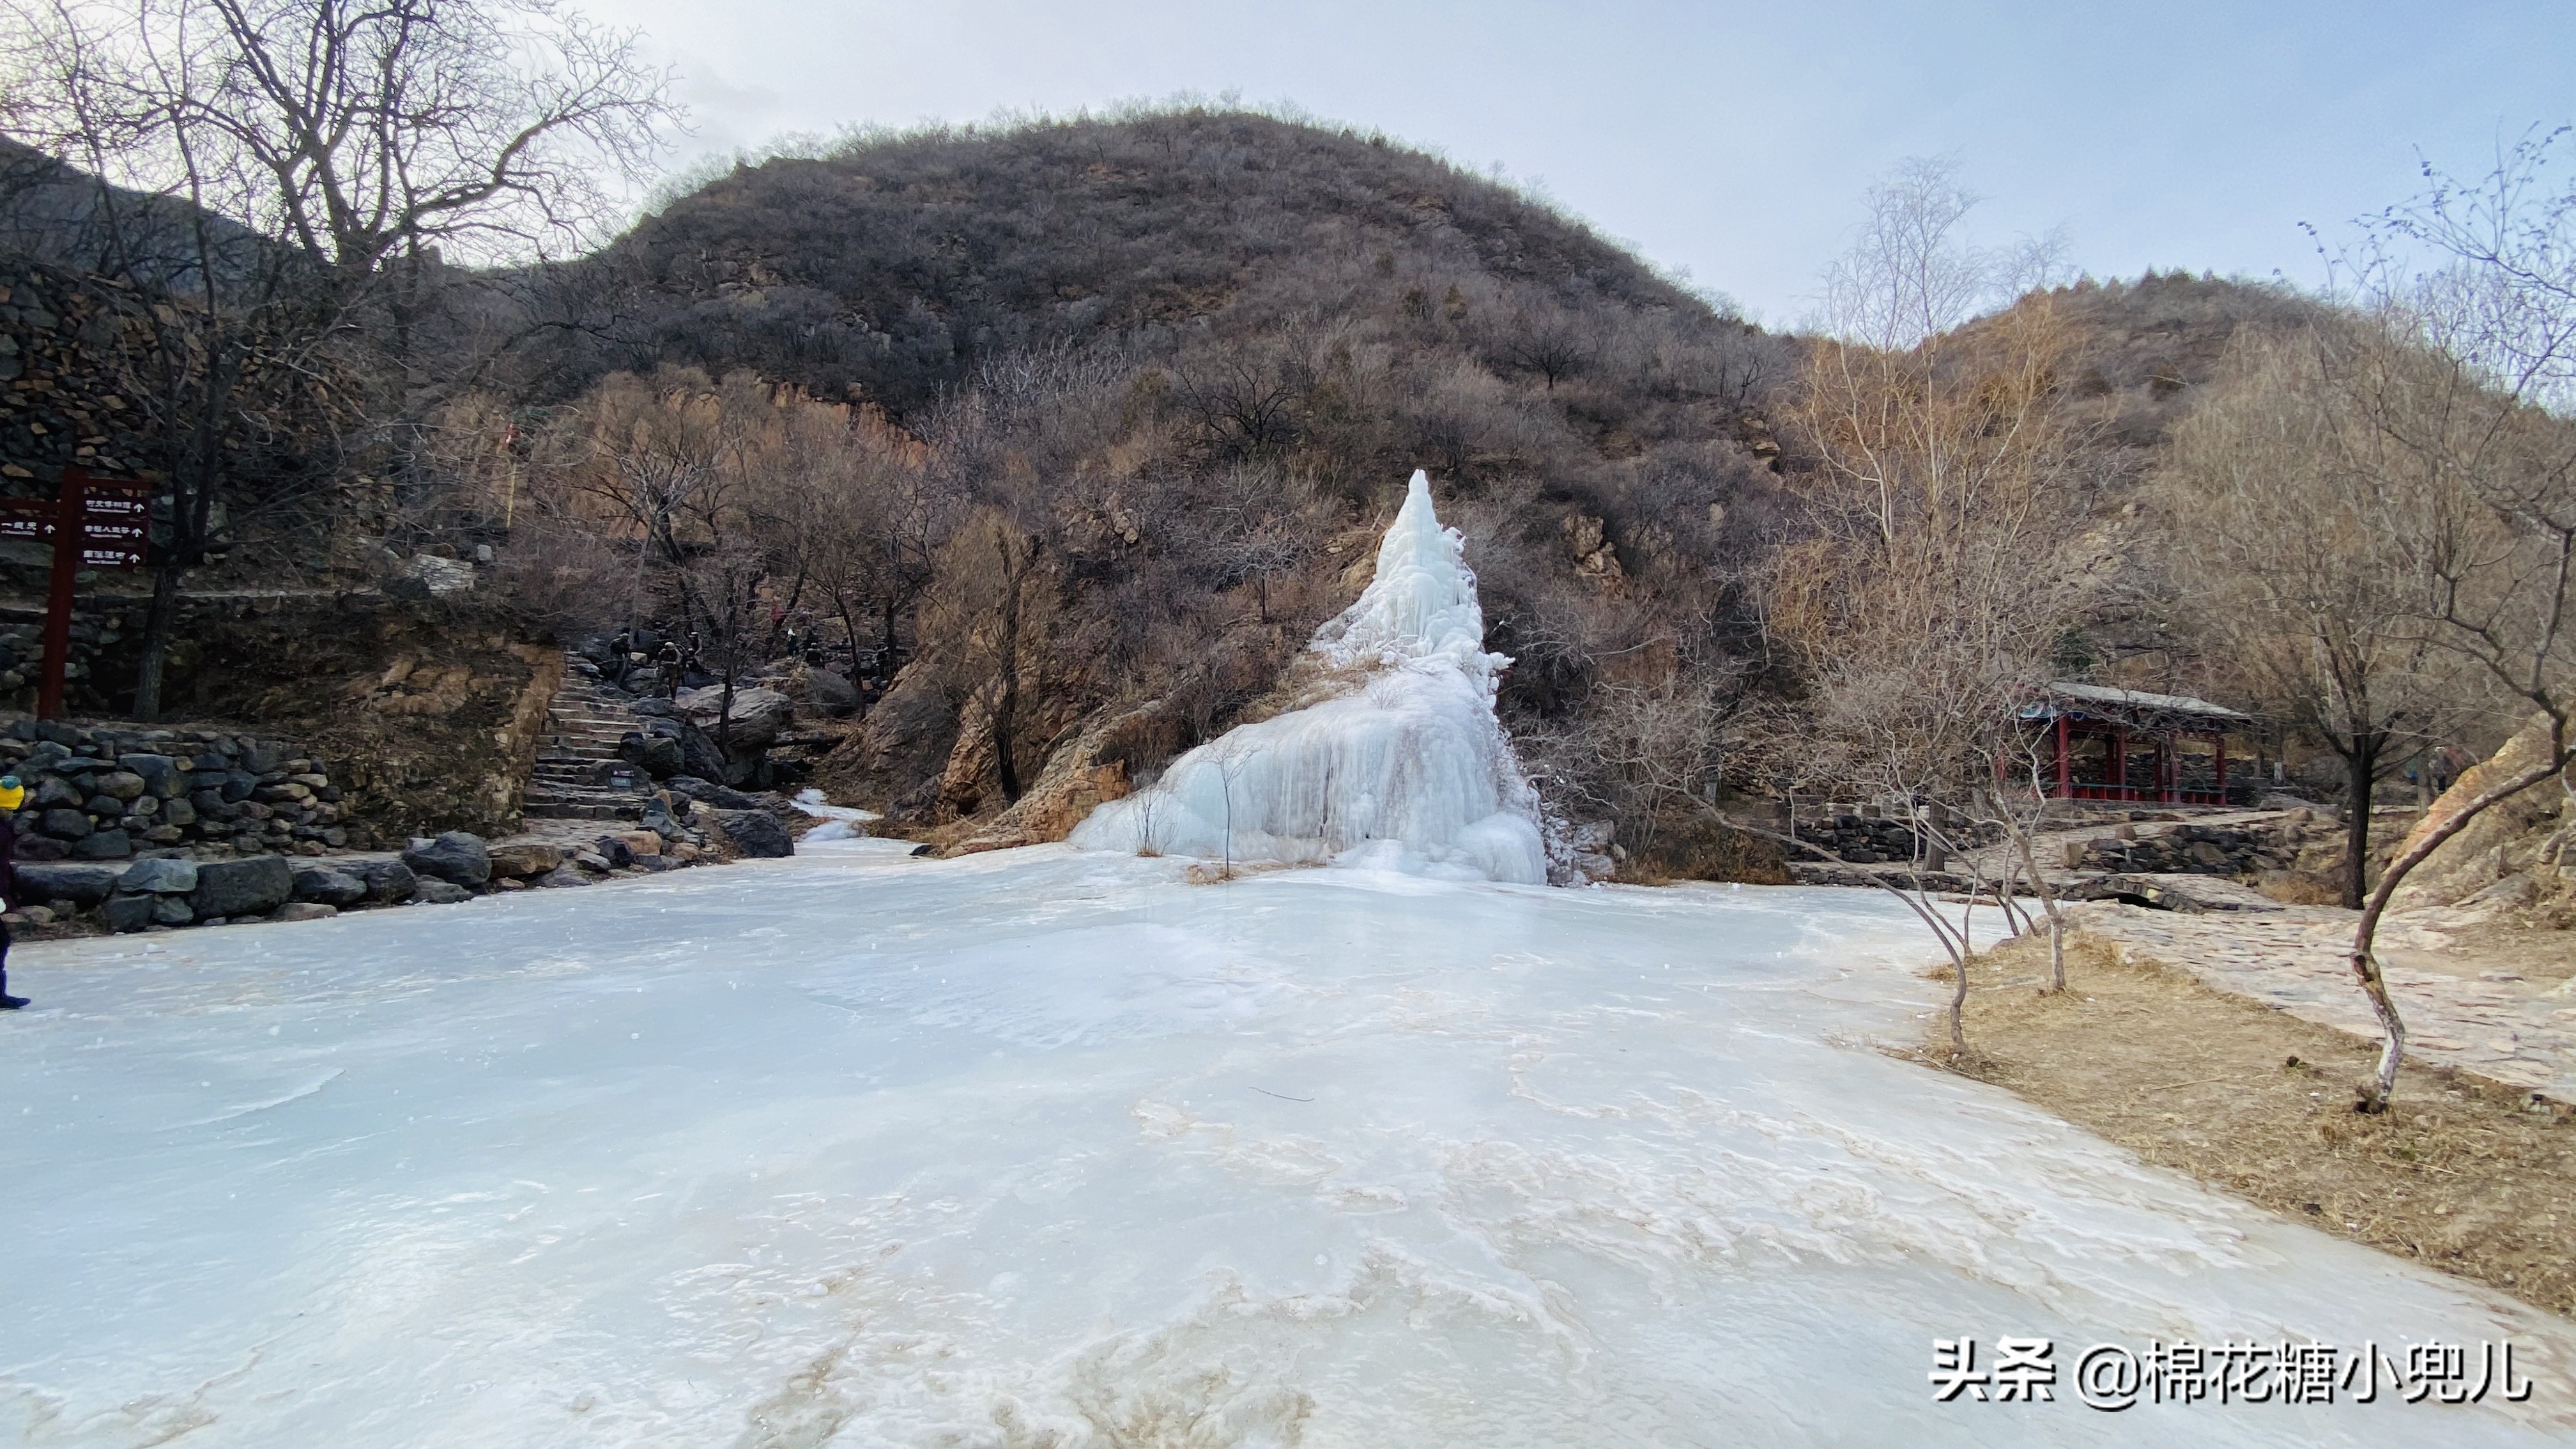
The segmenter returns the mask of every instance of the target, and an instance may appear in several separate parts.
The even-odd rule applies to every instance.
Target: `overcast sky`
[[[597,17],[641,27],[678,72],[695,127],[686,154],[728,153],[785,132],[986,119],[1003,109],[1060,113],[1185,91],[1284,102],[1528,181],[1660,266],[1682,267],[1768,322],[1790,325],[1807,311],[1822,259],[1844,243],[1869,181],[1904,156],[1953,154],[1984,202],[1971,225],[1986,242],[2066,226],[2073,264],[2102,277],[2181,267],[2313,283],[2322,273],[2301,221],[2332,231],[2416,189],[2418,153],[2456,170],[2479,170],[2528,125],[2576,120],[2576,8],[2561,0],[2331,0],[2095,4],[2074,0],[1546,4],[1506,0],[1264,0],[586,0]]]

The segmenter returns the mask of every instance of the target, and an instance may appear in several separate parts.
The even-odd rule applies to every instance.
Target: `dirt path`
[[[2566,1234],[2576,1226],[2576,1122],[2564,1108],[2531,1103],[2527,1092],[2418,1059],[2403,1070],[2392,1110],[2376,1117],[2353,1112],[2353,1085],[2368,1072],[2373,1048],[2344,1031],[2203,983],[2201,977],[2132,954],[2147,938],[2087,934],[2069,955],[2069,992],[2044,995],[2045,944],[2025,939],[1989,953],[1973,966],[1966,1056],[1948,1058],[1945,1023],[1936,1013],[1921,1054],[1930,1062],[2003,1086],[2160,1164],[2328,1232],[2491,1285],[2543,1308],[2576,1316],[2576,1256],[2565,1251]]]
[[[2559,1103],[2576,1103],[2576,934],[2445,920],[2447,913],[2423,912],[2392,917],[2381,928],[2381,964],[2408,1030],[2410,1055],[2544,1095]],[[2286,907],[2275,912],[2186,915],[2102,901],[2069,908],[2081,928],[2136,955],[2187,971],[2207,986],[2259,1002],[2368,1042],[2379,1038],[2375,1020],[2344,959],[2356,913],[2329,907]]]

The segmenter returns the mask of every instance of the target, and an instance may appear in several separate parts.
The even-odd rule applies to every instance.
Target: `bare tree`
[[[1792,416],[1819,465],[1799,482],[1801,534],[1776,553],[1762,582],[1765,632],[1798,674],[1798,697],[1747,717],[1746,753],[1776,783],[1871,797],[1907,808],[1975,814],[2027,834],[2039,812],[1969,809],[1980,797],[1993,802],[2004,760],[2025,744],[2017,712],[2045,687],[2055,643],[2083,611],[2085,582],[2067,555],[2086,521],[2074,506],[2083,442],[2058,403],[2073,338],[2044,291],[1968,327],[1973,312],[2007,296],[2014,269],[1962,243],[1957,226],[1971,204],[1943,164],[1915,162],[1871,194],[1872,215],[1857,246],[1828,273],[1828,313],[1843,335],[1816,345]],[[1940,917],[1918,872],[1911,902],[1953,960],[1952,1044],[1963,1049],[1969,937]]]
[[[2373,787],[2424,746],[2449,741],[2476,714],[2484,682],[2456,652],[2437,645],[2421,616],[2435,566],[2422,532],[2439,507],[2420,486],[2385,487],[2387,441],[2367,401],[2349,386],[2352,372],[2388,340],[2368,325],[2280,336],[2240,333],[2220,378],[2176,431],[2159,490],[2178,616],[2208,666],[2268,715],[2325,743],[2346,766],[2346,870],[2341,885],[2344,907],[2360,909],[2365,895]]]
[[[2425,643],[2456,658],[2510,717],[2519,716],[2534,747],[2475,795],[2424,821],[2390,862],[2362,903],[2347,961],[2383,1026],[2383,1047],[2357,1106],[2368,1113],[2386,1110],[2405,1048],[2405,1032],[2374,951],[2375,931],[2407,874],[2487,810],[2576,767],[2576,426],[2565,414],[2576,402],[2576,190],[2551,191],[2546,170],[2566,132],[2527,137],[2482,178],[2464,183],[2432,170],[2430,190],[2370,224],[2361,273],[2368,325],[2350,350],[2324,353],[2326,386],[2311,407],[2340,482],[2354,498],[2394,501],[2384,525],[2396,547],[2397,579],[2418,589],[2411,613]],[[2433,259],[2420,273],[2404,264],[2411,255]]]
[[[1006,802],[1016,802],[1024,790],[1017,738],[1048,678],[1058,599],[1044,539],[1020,527],[1000,510],[987,508],[968,520],[942,547],[924,632],[947,642],[950,653],[940,662],[957,699],[979,698],[984,706],[999,780]]]
[[[188,288],[181,305],[155,309],[164,327],[152,400],[166,461],[164,529],[134,712],[152,718],[181,575],[204,560],[225,516],[237,522],[259,490],[235,468],[226,443],[255,378],[293,375],[340,405],[325,412],[345,432],[352,391],[371,422],[398,408],[415,325],[442,259],[517,260],[587,243],[616,215],[622,187],[643,178],[670,107],[665,77],[646,68],[631,39],[542,0],[6,0],[7,125],[44,151],[86,168],[93,178],[101,271],[157,289]],[[311,472],[327,486],[346,438],[329,438]]]

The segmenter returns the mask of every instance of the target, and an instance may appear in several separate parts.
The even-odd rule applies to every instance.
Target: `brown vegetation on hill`
[[[1478,567],[1494,647],[1517,657],[1501,705],[1565,810],[1651,825],[1657,793],[1717,778],[1714,734],[1682,761],[1637,748],[1661,712],[1722,710],[1746,672],[1748,627],[1736,581],[1776,512],[1778,447],[1764,411],[1788,376],[1796,348],[1716,309],[1541,204],[1383,139],[1196,108],[1129,118],[865,139],[818,158],[775,160],[718,176],[558,283],[552,302],[590,320],[527,353],[527,371],[455,418],[447,454],[490,458],[476,489],[488,515],[496,466],[555,539],[550,578],[597,577],[549,596],[593,600],[593,625],[643,611],[727,639],[734,615],[706,571],[737,548],[755,557],[731,577],[767,605],[810,611],[897,678],[825,773],[920,828],[1005,810],[1097,721],[1144,712],[1158,727],[1119,732],[1112,787],[1240,718],[1316,626],[1365,584],[1368,545],[1413,467],[1429,467]],[[836,408],[845,437],[798,451],[754,439]],[[649,482],[641,455],[694,428],[685,478]],[[650,566],[634,574],[633,538],[651,533]]]

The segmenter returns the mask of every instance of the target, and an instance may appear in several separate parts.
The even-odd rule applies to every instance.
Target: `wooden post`
[[[2223,731],[2213,733],[2216,778],[2217,804],[2223,807],[2228,803],[2227,790],[2227,752],[2225,736]]]
[[[2062,712],[2057,716],[2055,733],[2056,755],[2057,793],[2059,798],[2072,798],[2069,729],[2067,717]]]
[[[2112,787],[2111,798],[2124,801],[2128,800],[2127,761],[2128,733],[2125,725],[2116,725],[2111,732],[2112,765],[2108,773],[2108,782]]]

